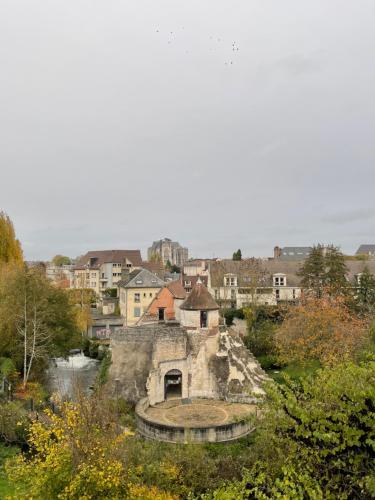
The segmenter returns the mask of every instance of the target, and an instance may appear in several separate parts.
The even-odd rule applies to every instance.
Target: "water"
[[[78,386],[80,388],[86,393],[90,392],[91,388],[95,381],[99,366],[99,361],[90,358],[81,353],[69,356],[67,359],[61,358],[56,358],[52,360],[48,370],[49,386],[51,392],[58,393],[60,397],[66,399],[66,398],[71,399],[74,397],[74,388]]]

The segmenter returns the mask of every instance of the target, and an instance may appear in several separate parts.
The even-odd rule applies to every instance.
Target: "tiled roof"
[[[180,307],[180,309],[185,310],[218,310],[219,306],[213,298],[206,287],[202,282],[198,281],[187,298]]]
[[[169,282],[166,286],[175,298],[180,299],[185,299],[186,297],[186,293],[180,281],[171,281],[173,282]]]

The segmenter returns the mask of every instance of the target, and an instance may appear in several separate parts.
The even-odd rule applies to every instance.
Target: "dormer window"
[[[237,276],[233,275],[226,275],[224,278],[224,285],[228,287],[236,287],[237,285]]]
[[[283,274],[277,274],[273,276],[274,286],[286,286],[286,276]]]

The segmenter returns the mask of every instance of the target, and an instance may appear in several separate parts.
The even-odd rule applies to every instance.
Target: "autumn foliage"
[[[303,362],[315,359],[326,365],[331,365],[345,360],[354,359],[356,355],[368,341],[368,329],[365,320],[353,316],[342,298],[325,297],[318,299],[311,298],[301,305],[291,308],[284,321],[275,334],[275,342],[279,358],[282,363]]]
[[[127,468],[123,462],[124,449],[132,432],[119,426],[115,413],[107,401],[99,396],[91,399],[80,395],[78,402],[67,402],[58,404],[58,415],[48,411],[31,425],[28,442],[31,447],[30,454],[20,454],[7,464],[7,473],[16,486],[16,498],[51,499],[113,499],[174,500],[175,497],[152,486],[148,487],[134,481],[135,474],[131,467]]]

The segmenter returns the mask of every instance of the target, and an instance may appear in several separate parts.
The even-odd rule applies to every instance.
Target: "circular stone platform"
[[[256,414],[256,405],[241,403],[232,403],[220,400],[200,399],[192,400],[187,402],[180,399],[169,400],[150,407],[146,398],[138,403],[136,410],[138,429],[143,436],[155,439],[173,442],[222,442],[237,439],[253,431],[254,423],[249,417]]]

